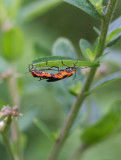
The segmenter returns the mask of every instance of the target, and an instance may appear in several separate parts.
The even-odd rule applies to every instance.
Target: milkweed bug
[[[32,68],[31,69],[29,64],[29,72],[31,72],[31,73],[33,77],[39,78],[41,81],[42,79],[48,79],[50,78],[53,77],[53,74],[50,73],[44,72],[42,70],[36,70],[36,68],[35,69],[33,69],[35,67],[31,64]],[[44,70],[46,70],[45,68]],[[32,69],[33,69],[33,70]]]
[[[75,78],[76,76],[76,68],[77,70],[76,64],[78,61],[74,64],[74,67],[70,67],[64,64],[62,60],[62,64],[68,67],[64,70],[61,70],[57,73],[53,74],[55,75],[46,81],[48,82],[52,82],[61,80],[67,78],[71,76],[75,73]]]
[[[75,73],[74,79],[76,76],[76,68],[77,70],[76,64],[78,61],[74,64],[74,67],[69,67],[69,66],[64,64],[62,60],[62,64],[66,66],[67,66],[67,68],[63,70],[59,70],[59,67],[53,66],[50,68],[48,68],[40,70],[33,69],[34,67],[31,63],[32,68],[31,69],[29,64],[29,72],[31,72],[32,76],[35,77],[40,78],[40,80],[44,79],[48,79],[45,81],[49,82],[53,82],[61,80],[67,78],[71,76]],[[42,72],[44,71],[42,70],[52,70],[57,71],[57,70],[51,68],[54,68],[52,67],[58,68],[58,72],[58,73],[53,74],[53,73]],[[47,61],[46,64],[47,66]]]

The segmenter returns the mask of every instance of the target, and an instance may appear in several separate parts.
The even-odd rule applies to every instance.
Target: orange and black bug
[[[46,81],[48,82],[52,82],[61,80],[67,78],[71,76],[75,73],[75,78],[76,76],[76,68],[77,70],[76,64],[78,61],[74,64],[74,67],[70,67],[64,64],[62,60],[62,64],[68,67],[69,68],[64,69],[66,70],[61,70],[57,73],[53,74],[53,76]]]
[[[31,72],[32,76],[36,78],[39,78],[40,80],[45,79],[49,79],[53,77],[53,74],[45,72],[44,72],[41,70],[37,70],[35,69],[37,68],[33,69],[34,67],[31,63],[32,68],[31,69],[29,64],[29,72]],[[47,69],[42,69],[45,70]]]
[[[29,67],[29,72],[31,72],[32,76],[35,77],[40,78],[40,80],[45,79],[47,79],[47,82],[53,82],[61,80],[67,78],[71,76],[75,73],[74,79],[76,76],[76,68],[77,70],[76,64],[78,61],[74,64],[74,67],[70,67],[64,64],[62,60],[62,64],[68,67],[64,70],[60,70],[59,72],[59,68],[60,67],[58,67],[53,66],[53,67],[44,69],[42,70],[52,70],[57,71],[57,70],[51,69],[54,67],[56,68],[58,68],[58,69],[58,73],[53,74],[51,73],[44,72],[41,70],[37,70],[35,69],[37,68],[33,69],[34,67],[31,63],[32,68],[30,70],[30,64]]]

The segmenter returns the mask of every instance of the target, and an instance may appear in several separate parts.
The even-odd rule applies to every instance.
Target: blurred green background
[[[20,97],[20,112],[24,115],[18,119],[21,133],[22,131],[22,137],[25,160],[44,160],[48,155],[53,144],[36,126],[33,121],[36,117],[47,125],[51,132],[58,133],[66,119],[69,110],[74,102],[75,98],[69,91],[69,86],[73,85],[73,80],[67,79],[54,83],[48,83],[45,81],[39,81],[35,79],[29,74],[23,74],[28,71],[28,66],[33,59],[43,56],[53,55],[52,54],[53,45],[58,38],[63,37],[68,38],[73,44],[77,52],[78,58],[84,59],[79,48],[79,39],[84,38],[93,43],[97,35],[92,26],[100,27],[99,21],[94,19],[79,9],[63,2],[58,4],[58,5],[46,10],[42,13],[39,12],[28,19],[24,19],[26,8],[31,4],[31,11],[36,9],[33,4],[38,0],[28,0],[24,1],[20,0],[21,5],[15,15],[9,10],[11,4],[15,1],[3,0],[0,6],[1,19],[0,42],[0,74],[4,73],[10,68],[13,63],[16,65],[17,72],[19,76],[17,77]],[[121,82],[120,80],[101,89],[90,96],[84,104],[79,114],[78,118],[80,122],[80,126],[76,128],[68,139],[61,152],[59,160],[67,160],[71,155],[73,150],[75,150],[80,143],[80,127],[82,130],[84,126],[94,123],[101,116],[107,112],[112,102],[121,98]],[[87,150],[81,159],[84,160],[121,160],[121,129],[115,136],[113,134],[106,139]],[[99,71],[100,72],[95,81],[97,81],[106,75],[120,70],[121,66],[120,59],[121,61],[121,40],[119,40],[117,44],[111,48],[111,53],[106,57],[103,65],[105,66],[103,72]],[[0,107],[7,104],[11,105],[10,93],[6,81],[0,81]],[[16,34],[18,39],[11,42],[13,47],[20,53],[20,56],[15,58],[14,51],[11,50],[12,54],[4,48],[10,49],[9,42],[9,36],[13,35],[12,31],[9,35],[4,35],[7,31],[6,27],[13,27],[14,33],[17,28]],[[0,160],[9,160],[1,138],[0,149]],[[113,19],[121,15],[121,9],[120,11],[121,1],[119,1]],[[5,9],[2,4],[4,2],[8,5]],[[3,57],[3,50],[7,54]]]

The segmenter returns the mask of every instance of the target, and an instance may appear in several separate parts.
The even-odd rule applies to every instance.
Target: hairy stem
[[[11,147],[8,135],[8,130],[10,126],[11,122],[11,116],[9,116],[7,120],[6,125],[3,132],[2,133],[3,140],[6,148],[8,152],[9,156],[11,160],[15,160],[13,150],[12,152],[12,147]]]
[[[73,155],[69,160],[78,160],[79,158],[88,147],[88,146],[89,145],[83,144],[79,146]]]
[[[9,77],[8,82],[8,86],[11,98],[12,104],[13,105],[17,105],[19,108],[20,100],[20,99],[18,91],[17,81],[15,75],[16,72],[15,69],[16,68],[13,64],[12,69],[12,75]],[[15,120],[13,120],[13,122],[11,126],[11,132],[12,140],[14,144],[16,147],[15,146],[16,150],[16,154],[15,152],[16,156],[16,160],[22,160],[22,154],[20,140],[20,135],[19,131],[18,122]]]
[[[15,160],[14,157],[14,156],[11,145],[10,144],[9,137],[8,139],[8,135],[5,131],[3,134],[2,132],[2,135],[4,143],[9,155],[9,157],[11,160]]]
[[[68,135],[70,129],[73,124],[74,120],[75,120],[79,110],[82,104],[86,97],[86,94],[85,94],[89,89],[94,78],[95,73],[97,69],[97,67],[92,67],[90,71],[85,82],[84,86],[82,90],[78,96],[74,104],[71,109],[71,110],[63,127],[57,140],[56,141],[48,158],[48,160],[57,160],[57,156],[60,150],[62,145],[66,139]],[[100,57],[103,53],[105,46],[106,37],[108,29],[109,24],[111,19],[111,16],[116,4],[117,0],[109,0],[107,7],[106,12],[102,20],[101,25],[101,31],[100,35],[99,44],[98,50],[96,58]]]

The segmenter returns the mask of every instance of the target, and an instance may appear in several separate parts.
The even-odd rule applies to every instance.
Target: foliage
[[[41,67],[47,67],[45,66],[50,67],[54,66],[59,67],[66,67],[61,63],[63,62],[64,64],[69,66],[72,67],[73,67],[75,63],[77,67],[84,66],[88,67],[93,66],[98,66],[98,63],[91,62],[87,61],[82,61],[78,59],[73,60],[73,58],[69,57],[53,56],[46,56],[48,57],[37,58],[36,60],[32,61],[32,63],[34,66]]]
[[[89,146],[96,148],[97,142],[100,146],[102,140],[106,143],[101,145],[103,149],[109,142],[110,136],[118,138],[117,134],[121,134],[120,122],[121,114],[121,104],[120,95],[120,86],[121,72],[117,70],[121,69],[120,60],[120,52],[115,49],[109,48],[119,41],[121,36],[121,17],[116,18],[110,24],[110,20],[113,15],[113,11],[117,0],[111,0],[106,3],[102,0],[38,0],[34,1],[10,0],[1,0],[0,3],[0,40],[1,44],[0,51],[0,110],[0,131],[1,135],[0,144],[0,151],[1,159],[13,159],[23,160],[23,152],[26,159],[46,159],[52,143],[54,146],[49,156],[48,160],[57,160],[57,155],[63,147],[63,149],[59,159],[69,159],[76,147],[79,152],[75,152],[76,156],[73,158],[80,157],[82,152],[86,151]],[[28,64],[33,64],[35,68],[41,70],[41,67],[61,67],[66,68],[66,65],[72,67],[76,64],[77,70],[75,79],[67,78],[59,82],[49,83],[45,81],[38,82],[28,74],[23,74],[28,71]],[[90,28],[93,21],[91,17],[97,20],[94,22],[97,27],[93,27],[97,34],[96,39],[93,32],[90,32]],[[91,155],[87,152],[84,154],[91,159],[99,159],[98,155]],[[10,111],[8,115],[8,106],[5,113],[3,106],[8,104],[15,107],[9,109]],[[15,120],[16,104],[20,109],[20,114],[17,109],[17,116],[22,115],[19,119]],[[3,142],[10,155],[8,157],[2,146]],[[92,17],[83,14],[79,15],[80,9]],[[102,27],[98,29],[97,24],[99,20]],[[111,155],[107,158],[113,157],[113,151],[105,156]],[[81,145],[81,151],[76,146]],[[82,109],[80,109],[85,99],[85,102]],[[74,26],[81,28],[74,30]],[[116,141],[120,148],[120,141]],[[95,119],[95,114],[100,116]],[[99,156],[103,159],[107,159],[103,156]],[[111,147],[113,141],[110,139]],[[108,66],[103,68],[103,64]],[[69,141],[65,142],[69,136]],[[65,37],[58,38],[61,35]],[[92,92],[95,97],[91,96]],[[11,125],[11,120],[14,123]],[[98,103],[101,107],[99,109]],[[77,42],[79,40],[79,46]],[[92,81],[93,83],[91,88]],[[64,124],[62,129],[63,122]]]
[[[111,133],[111,131],[115,128],[117,124],[121,119],[121,99],[120,101],[116,101],[111,107],[108,113],[101,118],[101,120],[100,120],[95,124],[89,127],[82,133],[81,138],[82,140],[90,145],[94,144],[95,143],[96,143],[104,138]]]

